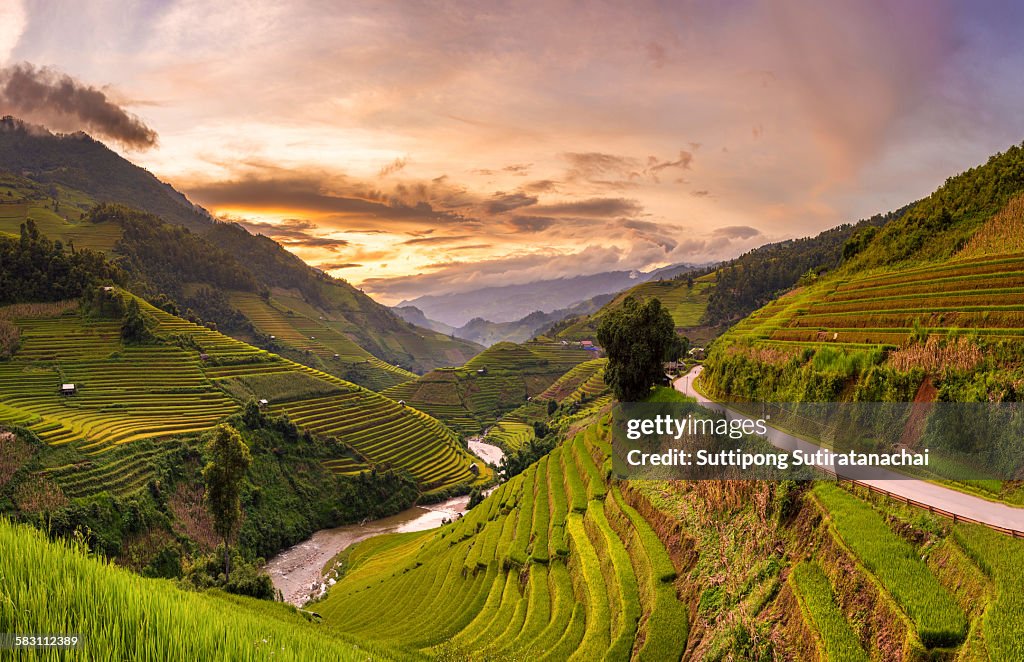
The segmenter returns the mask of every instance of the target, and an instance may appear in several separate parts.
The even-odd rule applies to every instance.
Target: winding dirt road
[[[851,478],[898,496],[964,518],[973,520],[996,527],[1024,532],[1024,509],[991,501],[920,479],[909,478],[901,474],[882,471],[882,478],[863,479],[848,469],[842,467],[838,474],[844,478]],[[721,403],[710,400],[694,388],[694,382],[702,370],[702,366],[696,366],[690,372],[674,381],[674,389],[696,399],[700,404],[721,411],[728,411],[731,416],[743,417],[745,416]],[[811,453],[824,448],[773,427],[769,425],[767,439],[775,447],[790,451],[798,449]],[[879,468],[871,468],[876,477],[880,474]]]

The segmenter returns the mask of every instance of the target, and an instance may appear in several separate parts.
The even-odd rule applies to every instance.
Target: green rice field
[[[26,426],[51,445],[70,444],[91,454],[102,453],[135,441],[201,432],[237,411],[248,399],[268,399],[271,412],[288,414],[302,429],[340,441],[338,457],[327,465],[339,473],[351,474],[379,465],[407,470],[429,491],[479,479],[468,470],[474,459],[445,425],[429,415],[338,378],[288,360],[139,302],[152,324],[153,342],[125,345],[120,340],[120,320],[86,316],[76,306],[8,307],[0,312],[20,328],[20,346],[11,360],[0,362],[0,421]],[[61,384],[75,384],[73,395],[61,395]]]

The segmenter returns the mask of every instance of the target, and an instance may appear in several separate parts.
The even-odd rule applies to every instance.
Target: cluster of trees
[[[544,438],[534,438],[515,452],[505,454],[498,468],[498,472],[503,480],[508,480],[521,473],[532,464],[551,451],[555,447],[557,440],[555,434]]]
[[[155,216],[122,205],[104,204],[93,208],[85,218],[93,223],[107,222],[119,224],[124,232],[113,250],[120,255],[115,262],[126,271],[130,288],[164,310],[184,316],[198,323],[213,322],[225,329],[248,329],[247,318],[230,304],[221,288],[257,292],[262,288],[250,271],[230,255],[200,236],[183,227],[165,223]],[[205,283],[198,289],[185,287],[185,283]]]
[[[652,386],[664,379],[663,364],[679,346],[672,317],[656,297],[642,303],[631,295],[625,299],[622,307],[611,312],[602,319],[597,335],[598,342],[609,358],[604,378],[618,400],[625,402],[642,400],[647,396]]]
[[[1024,190],[1024,143],[992,156],[986,163],[950,178],[932,194],[909,207],[906,212],[879,232],[870,251],[864,251],[857,261],[857,267],[869,267],[890,264],[910,259],[946,259],[964,246],[977,227],[1004,206],[1010,198]]]
[[[307,301],[315,305],[324,305],[321,282],[332,278],[312,268],[272,239],[261,235],[253,235],[236,223],[216,222],[202,234],[206,240],[232,256],[237,261],[245,265],[259,282],[264,292],[269,285],[298,290]]]
[[[119,205],[105,204],[99,205],[89,212],[87,219],[93,222],[112,222],[122,226],[122,236],[113,249],[122,257],[118,260],[129,274],[140,277],[153,287],[168,294],[179,292],[183,282],[203,282],[221,288],[258,292],[259,286],[252,273],[230,255],[200,236],[182,227],[165,223],[153,215]]]
[[[30,219],[21,225],[19,239],[0,237],[0,304],[64,300],[81,296],[83,292],[99,283],[121,283],[125,276],[117,267],[110,264],[102,254],[88,250],[75,250],[48,239],[38,232],[35,222]]]

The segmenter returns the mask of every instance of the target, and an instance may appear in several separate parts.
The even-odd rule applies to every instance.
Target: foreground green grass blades
[[[342,638],[322,626],[310,623],[291,607],[216,593],[199,594],[180,590],[167,580],[148,580],[82,553],[65,543],[48,542],[37,530],[0,520],[0,578],[0,631],[9,633],[54,634],[76,634],[82,638],[81,659],[124,659],[160,661],[231,660],[337,660],[404,659],[412,656],[378,645],[364,646]],[[29,654],[23,659],[60,659],[59,652]]]

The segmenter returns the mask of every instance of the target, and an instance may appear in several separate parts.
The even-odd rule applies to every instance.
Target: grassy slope
[[[595,313],[578,319],[551,334],[556,338],[573,340],[594,339],[602,318],[610,311],[619,308],[627,296],[634,296],[644,300],[657,297],[669,311],[673,318],[678,332],[691,338],[694,342],[701,343],[711,339],[715,334],[713,330],[702,327],[701,320],[708,303],[708,297],[714,285],[712,274],[695,280],[693,286],[689,287],[685,277],[663,281],[659,280],[642,283],[621,293]]]
[[[42,185],[10,173],[0,171],[0,232],[18,237],[21,224],[30,219],[35,222],[40,232],[50,238],[72,243],[78,248],[88,248],[109,253],[121,235],[121,228],[113,223],[95,224],[81,221],[86,211],[94,205],[93,200],[84,194],[60,185]]]
[[[329,660],[404,659],[410,656],[378,645],[368,647],[340,637],[327,628],[309,622],[292,607],[222,594],[185,592],[166,580],[146,579],[87,555],[65,543],[48,542],[39,531],[0,519],[0,549],[18,551],[0,555],[0,631],[11,633],[77,634],[82,640],[81,648],[72,656],[93,659],[176,660],[222,659]],[[59,653],[26,655],[24,659],[58,659]]]
[[[0,362],[0,415],[5,421],[25,424],[49,444],[71,444],[93,454],[133,440],[205,430],[236,410],[249,397],[270,399],[271,411],[288,413],[296,424],[318,435],[335,438],[344,444],[327,466],[341,473],[353,473],[384,462],[411,472],[425,489],[437,489],[475,480],[467,468],[474,461],[445,426],[429,416],[350,383],[280,357],[142,304],[153,325],[153,333],[165,341],[138,345],[121,345],[119,317],[87,317],[74,305],[7,307],[0,315],[11,318],[21,331],[21,346],[12,360]],[[58,394],[60,383],[75,382],[79,392],[68,398]],[[299,381],[308,385],[296,391]]]
[[[591,358],[593,354],[577,347],[547,342],[533,342],[520,345],[501,343],[492,346],[459,368],[435,370],[415,380],[387,389],[383,393],[392,399],[401,400],[442,420],[464,435],[477,434],[486,426],[494,423],[503,414],[523,404],[529,398],[537,396],[575,365]]]

